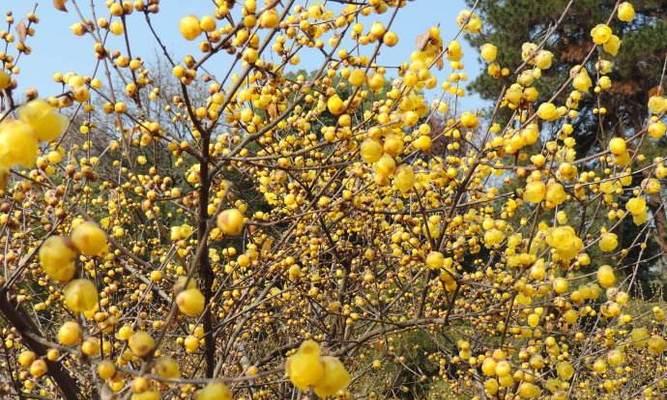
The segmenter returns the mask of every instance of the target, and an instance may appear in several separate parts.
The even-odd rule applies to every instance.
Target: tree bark
[[[213,377],[215,368],[215,353],[216,349],[215,338],[213,330],[213,318],[210,304],[213,294],[212,288],[214,278],[210,263],[207,239],[208,229],[207,230],[209,194],[211,184],[209,172],[209,159],[210,131],[207,130],[202,133],[202,148],[201,150],[204,161],[200,164],[200,182],[201,186],[199,192],[198,228],[197,233],[198,243],[203,243],[204,247],[202,252],[198,261],[199,269],[203,283],[202,291],[206,301],[206,306],[203,317],[203,325],[205,333],[205,347],[206,375],[209,379]]]

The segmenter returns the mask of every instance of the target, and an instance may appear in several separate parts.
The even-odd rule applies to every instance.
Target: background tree
[[[591,48],[589,39],[591,26],[581,22],[604,20],[612,11],[617,2],[610,0],[599,1],[591,0],[550,0],[537,3],[527,0],[508,1],[466,0],[470,6],[477,2],[477,9],[487,23],[484,35],[468,35],[467,39],[477,47],[487,42],[495,44],[499,48],[498,61],[503,66],[518,66],[522,64],[520,44],[526,42],[540,43],[545,40],[545,48],[555,53],[555,64],[537,84],[542,99],[549,98],[559,84],[558,77],[569,72],[572,67],[581,63]],[[661,74],[667,49],[667,20],[663,12],[664,2],[657,0],[640,0],[633,3],[637,16],[629,25],[613,18],[610,26],[623,37],[622,50],[613,60],[615,67],[611,76],[613,83],[611,89],[605,92],[604,98],[609,117],[605,121],[605,131],[610,132],[638,131],[647,115],[646,105],[649,97],[658,91],[659,85],[651,78]],[[594,98],[589,96],[580,104],[582,112],[578,133],[578,149],[583,155],[593,146],[601,146],[595,141],[596,121],[588,117],[594,105]],[[507,80],[493,78],[487,74],[481,74],[469,87],[487,100],[495,100],[498,92]],[[594,61],[590,61],[587,67],[592,72]],[[568,95],[564,91],[562,99]]]
[[[573,122],[577,153],[582,156],[604,149],[611,135],[631,136],[640,131],[648,113],[647,103],[650,96],[665,92],[662,83],[650,78],[664,73],[667,50],[667,18],[664,13],[664,1],[642,0],[633,2],[636,17],[629,24],[613,18],[609,24],[623,39],[618,57],[613,57],[601,49],[597,50],[603,58],[614,63],[614,70],[609,76],[612,82],[611,87],[599,96],[584,95],[579,103],[579,114]],[[471,7],[474,3],[487,24],[483,35],[466,35],[467,40],[477,47],[490,42],[499,48],[498,61],[501,66],[516,67],[523,64],[520,44],[527,42],[538,43],[554,53],[554,64],[535,84],[541,101],[548,100],[561,83],[560,78],[585,61],[592,48],[589,40],[591,27],[581,21],[602,20],[612,13],[618,1],[587,1],[550,0],[542,2],[524,1],[482,1],[466,0]],[[651,297],[653,283],[661,281],[664,273],[664,258],[660,256],[667,251],[667,237],[665,233],[665,211],[661,201],[653,201],[650,205],[659,229],[646,251],[652,263],[642,263],[640,276],[646,294]],[[485,73],[480,75],[469,85],[471,89],[487,100],[495,100],[503,85],[509,85],[515,76],[495,78]],[[641,140],[639,144],[647,158],[664,154],[667,142],[661,141],[648,143]],[[623,244],[629,246],[639,233],[633,224],[622,223],[617,232]],[[597,58],[591,57],[585,65],[596,85],[595,64]],[[602,119],[596,116],[601,99],[607,115]],[[557,98],[564,101],[570,92],[564,89]],[[637,184],[646,177],[639,173],[632,176]],[[542,143],[554,137],[554,130],[545,135]],[[638,252],[631,252],[627,260],[637,260]]]

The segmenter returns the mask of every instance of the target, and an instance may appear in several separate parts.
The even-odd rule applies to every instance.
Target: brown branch
[[[21,336],[26,346],[40,357],[45,357],[48,350],[49,349],[33,336],[42,337],[34,323],[29,317],[13,304],[5,288],[0,288],[0,313],[17,331]],[[63,396],[67,400],[75,400],[83,398],[78,389],[80,387],[76,379],[64,368],[60,362],[47,361],[48,369],[48,373]]]

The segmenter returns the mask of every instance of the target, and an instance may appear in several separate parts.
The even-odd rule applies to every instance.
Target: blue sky
[[[94,63],[92,38],[75,37],[70,31],[68,26],[80,20],[71,5],[69,14],[54,10],[51,0],[39,0],[38,13],[41,22],[36,26],[36,36],[28,40],[33,51],[31,55],[20,62],[19,88],[37,87],[43,97],[56,93],[61,88],[50,79],[53,73],[71,71],[86,75],[92,74]],[[416,0],[400,10],[392,29],[400,34],[400,42],[396,47],[383,50],[379,57],[379,63],[386,65],[397,65],[408,59],[415,45],[415,37],[434,25],[440,24],[444,41],[449,41],[455,36],[458,29],[455,23],[455,18],[459,11],[465,7],[463,0]],[[212,2],[208,0],[162,0],[160,14],[153,18],[157,30],[177,60],[186,54],[197,54],[196,45],[182,39],[178,32],[178,20],[189,13],[199,16],[212,13]],[[156,44],[148,32],[143,16],[134,13],[127,20],[128,31],[133,39],[131,43],[133,54],[141,56],[147,63],[152,63],[160,56]],[[22,18],[34,7],[35,1],[25,0],[1,0],[0,11],[13,10],[17,20]],[[473,78],[480,69],[476,51],[464,44],[466,72]],[[320,54],[301,54],[302,62],[299,67],[306,69],[319,68]],[[469,96],[461,101],[464,109],[477,108],[485,105],[475,96]],[[222,56],[211,66],[213,70],[225,71],[225,66],[229,59]],[[108,16],[103,0],[93,0],[96,5],[97,16]],[[109,47],[113,49],[123,49],[124,45],[120,38],[113,38]],[[86,17],[90,17],[89,1],[79,1]],[[447,65],[438,75],[441,81],[450,72]],[[380,18],[386,22],[389,17],[387,13]]]

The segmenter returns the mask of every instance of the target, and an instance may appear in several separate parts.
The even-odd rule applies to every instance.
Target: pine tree
[[[546,101],[563,83],[563,77],[573,67],[582,63],[593,46],[590,34],[591,27],[605,22],[613,15],[609,24],[615,33],[623,38],[621,49],[617,57],[602,56],[614,62],[614,71],[611,75],[613,83],[609,90],[601,94],[601,103],[607,110],[605,118],[598,118],[593,111],[597,106],[598,97],[590,94],[584,97],[580,103],[579,115],[573,122],[578,156],[600,151],[613,136],[630,136],[646,124],[648,97],[664,91],[665,79],[659,83],[655,78],[662,76],[667,58],[667,18],[664,12],[665,0],[632,0],[637,15],[631,23],[620,22],[614,12],[615,0],[546,0],[542,1],[526,0],[465,0],[470,7],[477,3],[475,11],[485,20],[484,35],[467,35],[467,40],[476,48],[486,43],[491,43],[498,47],[498,63],[512,70],[522,64],[521,44],[525,42],[541,43],[546,40],[544,48],[554,53],[554,65],[534,84],[541,94],[540,101]],[[645,289],[649,281],[656,278],[655,269],[650,269],[659,259],[659,251],[667,252],[667,242],[663,201],[650,203],[658,233],[643,252],[630,251],[623,264],[640,266],[638,276]],[[482,98],[495,101],[503,86],[511,84],[516,77],[512,76],[496,79],[487,74],[482,74],[470,84],[469,89],[479,94]],[[630,246],[639,233],[631,221],[620,226],[618,231],[623,247]],[[647,158],[664,155],[666,144],[664,139],[659,142],[643,143],[642,150]],[[596,79],[594,64],[598,57],[594,54],[585,66],[595,85]],[[567,87],[555,101],[562,105],[571,89]],[[633,185],[646,177],[641,174],[634,174]]]
[[[612,88],[603,96],[604,103],[608,110],[605,128],[610,134],[640,128],[646,117],[647,93],[655,93],[659,84],[654,78],[660,76],[667,53],[667,20],[662,8],[666,5],[664,0],[638,0],[633,2],[637,15],[632,23],[622,23],[614,16],[609,24],[623,39],[620,54],[612,60],[615,64]],[[483,35],[469,36],[468,40],[474,45],[478,46],[486,42],[493,43],[500,49],[498,59],[501,65],[511,68],[521,64],[520,44],[524,42],[540,43],[556,24],[568,4],[569,0],[548,0],[544,1],[522,0],[503,1],[491,0],[479,0],[476,11],[483,16],[486,26]],[[562,83],[558,78],[562,73],[581,63],[592,46],[589,29],[597,23],[606,21],[612,13],[615,1],[609,0],[574,0],[562,21],[549,36],[545,47],[555,53],[555,64],[538,83],[540,93],[550,93]],[[595,145],[595,136],[581,133],[595,131],[590,127],[597,124],[596,119],[590,117],[594,98],[590,95],[582,104],[578,133],[579,151],[586,151]],[[506,81],[502,79],[497,80],[485,74],[477,78],[470,87],[484,98],[494,100]],[[587,67],[594,81],[594,68],[591,61]],[[466,0],[471,7],[475,0]],[[562,94],[567,97],[568,90]]]

